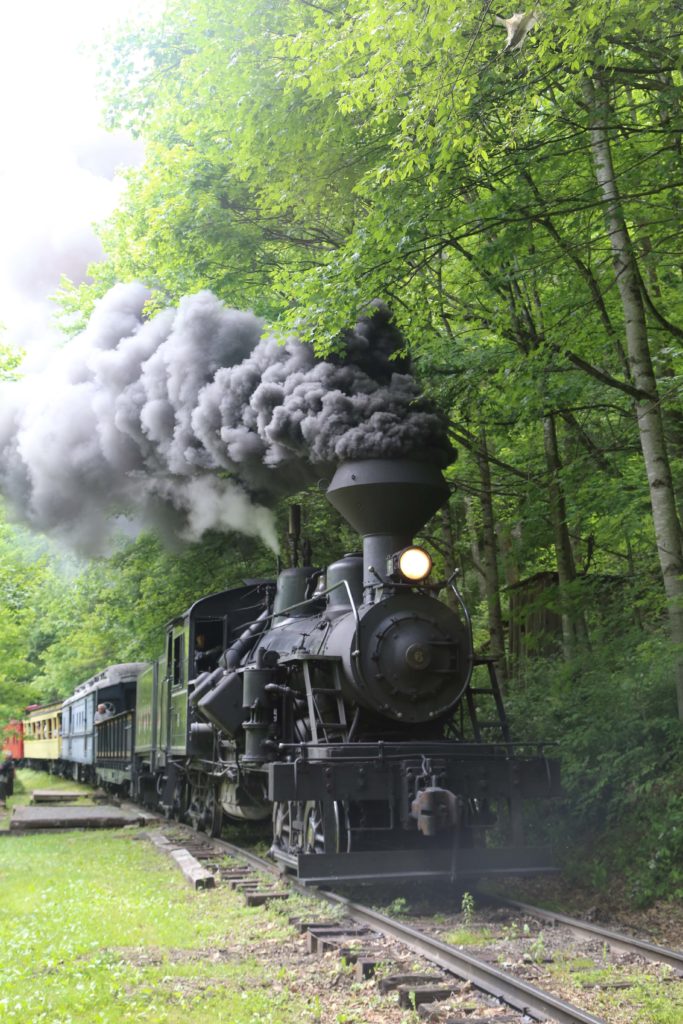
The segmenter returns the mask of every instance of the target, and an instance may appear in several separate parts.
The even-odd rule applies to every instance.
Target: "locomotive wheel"
[[[282,802],[274,804],[273,813],[273,847],[290,855],[350,852],[350,834],[346,826],[346,806],[339,801],[327,805],[327,815],[325,806],[320,802],[311,801],[306,803],[298,802]]]
[[[176,790],[173,808],[173,817],[180,822],[184,822],[189,809],[189,788],[188,784],[183,779]]]
[[[303,815],[303,853],[319,853],[332,854],[350,851],[350,834],[347,828],[345,808],[341,802],[335,801],[327,805],[312,801],[305,804]]]
[[[300,804],[287,801],[274,803],[272,820],[273,826],[273,847],[288,853],[296,853],[299,847],[300,833],[296,823],[300,821]]]
[[[215,837],[220,836],[222,828],[223,812],[221,804],[215,789],[212,786],[207,793],[204,810],[204,818],[206,830],[210,836]]]
[[[205,822],[204,823],[205,812],[204,795],[199,786],[192,784],[190,789],[189,798],[189,805],[187,811],[187,816],[192,827],[195,832],[203,830]]]

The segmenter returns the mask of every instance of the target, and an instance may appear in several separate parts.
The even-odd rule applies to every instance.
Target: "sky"
[[[27,348],[49,339],[54,306],[49,300],[64,273],[77,283],[83,280],[88,263],[100,257],[102,251],[91,225],[113,210],[122,185],[115,173],[118,167],[139,163],[142,158],[141,146],[123,133],[106,133],[101,126],[101,103],[96,95],[97,56],[90,50],[125,18],[151,17],[163,7],[163,0],[28,0],[18,3],[0,2],[0,323],[4,328],[0,340]]]

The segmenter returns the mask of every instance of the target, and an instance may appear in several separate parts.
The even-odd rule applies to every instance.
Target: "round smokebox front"
[[[356,676],[359,689],[358,698],[364,705],[390,718],[411,723],[427,721],[439,717],[455,705],[460,697],[466,682],[469,663],[469,640],[467,631],[451,609],[428,597],[407,594],[396,596],[372,608],[361,620],[359,649]]]

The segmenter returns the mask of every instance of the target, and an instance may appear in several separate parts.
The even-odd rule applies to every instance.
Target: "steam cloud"
[[[198,539],[206,529],[235,529],[278,547],[272,515],[266,506],[276,496],[295,491],[327,474],[340,460],[382,457],[415,457],[445,465],[453,458],[441,418],[422,397],[405,361],[390,358],[403,342],[382,306],[348,333],[346,357],[321,362],[309,346],[291,338],[284,345],[262,334],[263,324],[254,314],[228,309],[210,292],[202,292],[147,320],[142,311],[149,294],[141,284],[116,285],[98,304],[85,332],[56,352],[47,366],[4,388],[0,398],[0,488],[19,516],[36,529],[58,536],[89,554],[106,548],[119,515],[185,539]]]

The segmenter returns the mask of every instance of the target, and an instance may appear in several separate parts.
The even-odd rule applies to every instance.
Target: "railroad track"
[[[667,964],[683,976],[683,953],[604,928],[595,924],[521,902],[496,896],[495,901],[501,905],[516,910],[525,915],[546,922],[554,927],[562,926],[577,937],[606,943],[609,947],[620,952],[635,954],[649,961]]]
[[[315,895],[336,909],[334,921],[303,924],[308,930],[311,951],[336,948],[348,958],[359,963],[359,977],[366,977],[363,971],[371,969],[373,936],[388,938],[442,970],[514,1009],[521,1019],[549,1020],[564,1024],[605,1024],[604,1020],[519,976],[419,928],[331,891],[313,890],[282,874],[273,864],[247,850],[221,839],[210,839],[174,824],[171,834],[185,833],[190,851],[203,858],[227,854],[262,877],[287,882],[292,888],[309,896]],[[568,930],[572,935],[602,943],[620,952],[668,965],[683,979],[683,954],[603,929],[598,926],[524,904],[501,900],[500,902],[525,915]],[[282,899],[281,887],[275,893],[249,877],[245,870],[233,868],[223,869],[224,880],[235,887],[244,888],[248,902],[264,903],[274,896]],[[436,978],[398,975],[412,991],[413,1006],[417,1001],[444,998],[448,993],[448,985]],[[487,1018],[468,1017],[475,1022]],[[449,1021],[464,1019],[449,1017]],[[345,923],[338,923],[342,915]]]

